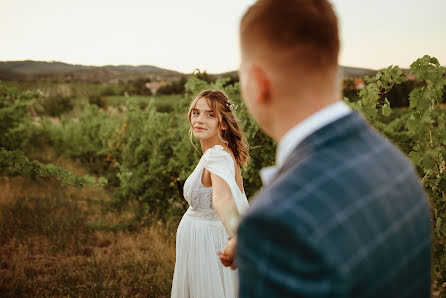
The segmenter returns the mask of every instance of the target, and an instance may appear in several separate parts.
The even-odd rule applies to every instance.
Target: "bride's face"
[[[215,112],[211,110],[205,98],[200,98],[197,102],[195,106],[192,110],[191,117],[191,124],[194,137],[200,140],[202,140],[214,138],[218,138],[219,125],[217,116]]]

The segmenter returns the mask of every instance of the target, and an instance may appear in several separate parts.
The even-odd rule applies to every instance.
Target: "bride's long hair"
[[[228,97],[224,92],[219,90],[208,89],[200,92],[191,103],[188,113],[188,117],[190,125],[189,134],[192,143],[192,130],[191,117],[192,111],[195,107],[197,102],[200,98],[205,98],[209,106],[216,114],[218,119],[219,127],[218,138],[230,148],[238,164],[245,170],[249,159],[249,147],[243,132],[239,124]],[[227,125],[227,129],[223,131],[223,123]]]

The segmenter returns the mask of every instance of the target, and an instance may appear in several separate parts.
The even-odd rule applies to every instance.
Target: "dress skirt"
[[[195,212],[190,208],[183,216],[178,227],[176,237],[176,258],[175,269],[172,286],[172,292],[171,297],[180,298],[224,298],[237,297],[238,287],[238,270],[233,270],[221,264],[217,251],[223,251],[227,242],[228,235],[223,225],[219,220],[203,218],[202,214]]]

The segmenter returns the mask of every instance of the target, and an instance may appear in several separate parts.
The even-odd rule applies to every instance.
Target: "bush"
[[[68,184],[79,187],[84,185],[91,186],[96,182],[96,178],[86,175],[83,177],[78,176],[64,168],[55,166],[51,164],[44,164],[36,160],[30,160],[23,151],[29,145],[31,138],[37,135],[41,135],[40,131],[32,123],[32,119],[28,113],[28,107],[34,103],[36,98],[40,100],[41,96],[39,93],[21,92],[16,89],[5,86],[1,81],[0,83],[0,173],[10,176],[20,175],[34,179],[39,176],[42,177],[47,177],[56,175],[63,185]],[[102,185],[106,184],[105,178],[100,178],[97,185]]]
[[[57,153],[76,159],[78,159],[88,165],[90,171],[96,174],[102,174],[112,179],[117,173],[113,171],[112,164],[117,161],[121,152],[119,133],[122,121],[121,117],[117,116],[110,117],[108,114],[100,111],[98,106],[87,103],[83,105],[83,113],[75,120],[62,116],[58,125],[54,125],[48,118],[41,119],[42,132],[48,139],[51,145],[55,148]]]
[[[21,92],[14,88],[8,87],[0,81],[0,146],[8,150],[23,149],[28,145],[31,138],[34,133],[32,122],[32,118],[28,115],[28,107],[31,106],[35,97],[40,97],[40,95],[36,93],[24,92],[26,93]]]
[[[440,292],[440,297],[446,297],[446,291],[444,287],[446,280],[446,244],[444,240],[446,236],[446,212],[445,208],[446,192],[446,132],[445,128],[446,118],[446,113],[440,106],[443,101],[444,88],[446,85],[445,68],[441,66],[436,58],[425,56],[412,63],[410,73],[416,76],[418,81],[413,83],[417,87],[411,91],[408,97],[409,108],[389,122],[385,119],[393,114],[387,95],[394,85],[399,85],[407,80],[402,74],[402,70],[397,67],[390,67],[377,73],[374,77],[366,77],[367,87],[359,92],[360,100],[354,103],[347,102],[354,108],[360,111],[368,119],[371,124],[401,148],[408,156],[417,169],[430,201],[433,231],[432,235],[433,247],[433,285]]]
[[[88,100],[90,104],[93,104],[99,107],[100,108],[105,108],[107,105],[107,103],[103,97],[104,96],[98,95],[100,94],[97,94],[89,96]]]
[[[44,113],[53,117],[59,117],[59,116],[72,110],[74,106],[73,101],[74,98],[70,96],[71,97],[67,97],[60,95],[57,95],[45,98],[41,101],[41,105],[42,105],[44,109]]]
[[[185,90],[184,86],[187,81],[186,77],[183,76],[179,79],[174,81],[169,83],[169,84],[162,86],[158,89],[156,93],[160,95],[179,94],[184,94]]]

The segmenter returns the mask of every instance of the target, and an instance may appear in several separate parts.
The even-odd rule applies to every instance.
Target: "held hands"
[[[235,255],[237,240],[238,239],[234,236],[229,236],[228,241],[225,248],[223,253],[219,251],[216,253],[219,255],[221,263],[226,267],[230,266],[232,270],[236,270],[237,266],[234,259]]]

